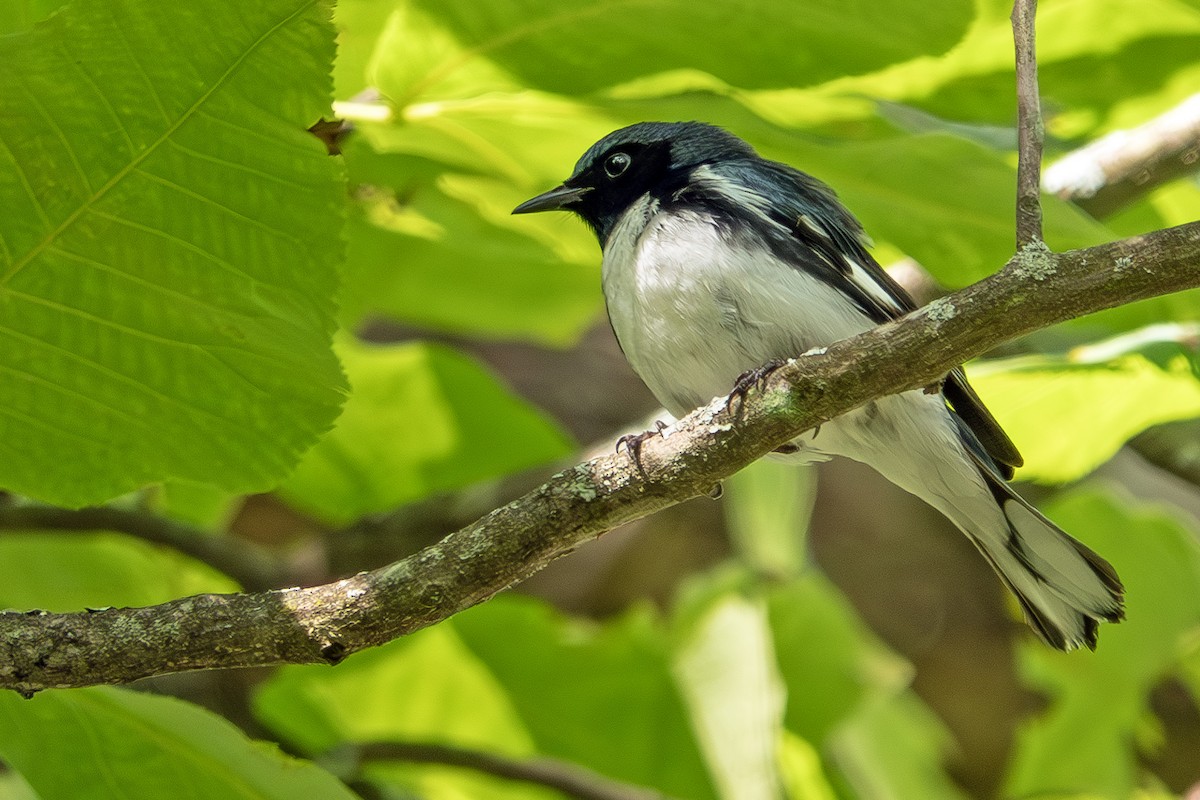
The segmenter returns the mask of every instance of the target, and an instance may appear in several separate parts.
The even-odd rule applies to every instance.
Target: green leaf
[[[548,462],[571,451],[570,439],[550,419],[515,396],[469,357],[441,344],[413,343],[395,346],[371,346],[345,341],[340,348],[353,390],[337,426],[310,451],[280,490],[289,503],[332,522],[344,523],[367,514],[384,511],[421,498]]]
[[[881,689],[890,695],[907,685],[911,669],[876,641],[838,590],[819,574],[809,572],[797,580],[771,590],[768,596],[769,616],[780,672],[788,688],[785,726],[819,748],[824,748],[837,726],[863,708],[869,697]]]
[[[186,797],[190,800],[293,800],[300,797],[347,800],[357,797],[326,772],[280,753],[274,747],[251,741],[230,723],[209,712],[175,699],[109,688],[45,692],[27,701],[10,692],[0,695],[0,757],[27,780],[42,800],[160,800],[167,797]]]
[[[23,31],[32,27],[34,23],[44,19],[66,4],[67,0],[9,0],[0,7],[0,35]]]
[[[540,753],[583,765],[608,776],[692,800],[713,800],[714,794],[671,672],[670,653],[663,630],[644,614],[631,614],[603,627],[564,618],[531,598],[502,596],[432,628],[372,651],[356,654],[335,670],[307,667],[284,669],[257,695],[255,706],[260,719],[308,752],[319,752],[343,742],[393,738],[438,741],[518,756]]]
[[[673,672],[672,656],[665,632],[648,613],[634,612],[601,627],[566,619],[537,603],[517,598],[504,598],[455,617],[454,624],[465,642],[501,682],[542,753],[580,763],[611,777],[691,800],[715,800],[716,795],[692,731],[690,715],[680,695]]]
[[[1200,416],[1200,383],[1197,379],[1197,368],[1189,356],[1193,330],[1164,325],[1107,342],[1079,348],[1063,356],[1033,356],[976,363],[968,369],[973,384],[1025,456],[1025,466],[1018,471],[1018,478],[1048,482],[1064,482],[1084,476],[1113,456],[1126,441],[1147,428],[1163,422]]]
[[[725,514],[731,536],[742,560],[759,574],[775,578],[796,577],[805,566],[807,530],[815,495],[816,474],[814,470],[764,458],[752,464],[726,481]]]
[[[518,758],[536,753],[531,739],[501,686],[479,659],[466,648],[452,626],[444,624],[351,657],[336,670],[307,667],[285,668],[263,687],[253,699],[256,715],[292,745],[316,756],[347,742],[436,742]],[[468,800],[477,796],[502,800],[530,800],[546,796],[526,785],[499,781],[468,770],[380,761],[363,764],[364,775],[376,783],[400,787],[430,800]]]
[[[951,750],[952,740],[941,721],[910,691],[891,695],[878,695],[861,711],[838,730],[830,744],[835,760],[858,797],[897,800],[920,798],[924,800],[966,800],[966,795],[947,775],[943,764],[947,752]]]
[[[147,606],[194,594],[232,592],[238,589],[235,583],[215,570],[167,548],[158,547],[123,535],[107,533],[38,533],[6,532],[0,539],[0,608],[35,609],[64,612],[112,606]]]
[[[514,756],[533,754],[534,745],[501,684],[463,642],[452,624],[442,624],[380,647],[356,654],[332,671],[317,667],[287,667],[267,682],[254,698],[254,711],[259,718],[292,745],[315,756],[345,743],[376,741],[436,741]]]
[[[548,0],[496,0],[484,6],[467,0],[416,2],[403,5],[394,26],[395,44],[389,48],[387,63],[376,62],[378,86],[403,105],[419,100],[460,96],[479,87],[492,88],[507,81],[564,94],[584,94],[651,74],[683,68],[704,71],[729,84],[747,88],[774,87],[813,83],[850,73],[868,72],[894,62],[948,50],[960,38],[974,14],[970,4],[948,0],[930,0],[917,15],[906,0],[847,5],[833,0],[810,1],[799,14],[793,4],[779,0],[756,0],[738,5],[685,3],[678,0],[635,0],[617,6],[595,1],[567,6]]]
[[[1034,796],[1064,792],[1094,793],[1106,797],[1129,797],[1137,776],[1137,754],[1132,747],[1152,686],[1175,668],[1187,642],[1200,637],[1200,548],[1193,532],[1164,511],[1116,500],[1112,492],[1076,491],[1046,508],[1049,517],[1112,561],[1126,588],[1128,618],[1121,625],[1104,625],[1096,654],[1061,654],[1032,641],[1022,650],[1025,674],[1054,698],[1049,711],[1021,730],[1006,793],[1011,796]]]
[[[0,773],[0,800],[40,800],[35,792],[19,774],[11,771]]]
[[[837,796],[824,773],[819,755],[807,741],[785,730],[779,749],[779,761],[782,780],[789,800],[836,800]]]
[[[174,5],[141,0],[79,0],[26,33],[0,39],[0,54],[9,66],[0,77],[0,203],[0,297],[4,326],[0,340],[0,371],[3,375],[0,485],[53,503],[78,505],[105,500],[150,482],[179,477],[236,491],[265,490],[286,473],[336,415],[342,381],[329,345],[338,262],[341,258],[338,166],[304,129],[328,113],[329,69],[333,46],[327,6],[319,0],[269,0],[237,7],[215,0]]]
[[[571,345],[600,314],[599,249],[581,225],[576,231],[552,219],[525,226],[509,218],[509,211],[529,193],[492,181],[460,181],[454,185],[444,179],[439,187],[395,188],[409,196],[401,206],[388,194],[363,192],[350,221],[343,317],[352,323],[377,314],[438,330],[504,339],[526,339],[557,346]],[[360,179],[384,171],[384,165],[363,169],[364,147],[348,150],[349,163]],[[538,235],[556,222],[551,233]]]

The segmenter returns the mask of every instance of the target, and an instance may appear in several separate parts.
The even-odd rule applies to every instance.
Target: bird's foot
[[[744,403],[747,395],[752,388],[761,391],[772,374],[784,365],[785,361],[781,359],[774,359],[760,366],[742,373],[737,379],[732,390],[726,400],[726,410],[732,410],[736,400],[738,404],[739,412]]]
[[[660,420],[656,420],[654,429],[634,434],[627,434],[620,437],[616,443],[616,451],[619,452],[623,446],[642,477],[646,478],[647,474],[641,461],[641,448],[647,440],[656,435],[660,435],[669,426]]]

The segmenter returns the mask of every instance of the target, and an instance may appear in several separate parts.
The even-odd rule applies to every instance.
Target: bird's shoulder
[[[832,189],[817,179],[787,165],[758,158],[725,160],[699,165],[691,172],[687,184],[673,195],[677,201],[703,203],[756,231],[778,257],[797,269],[806,270],[848,296],[876,324],[897,318],[917,307],[910,297],[873,259],[866,248],[871,244],[858,220],[840,203]]]

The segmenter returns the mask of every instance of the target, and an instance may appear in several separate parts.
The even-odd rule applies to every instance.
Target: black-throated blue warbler
[[[576,213],[595,231],[603,251],[602,283],[611,325],[630,364],[669,412],[679,417],[745,383],[759,369],[862,332],[915,309],[914,301],[870,256],[864,230],[827,185],[798,170],[760,157],[747,143],[720,128],[697,122],[635,124],[608,135],[588,149],[564,184],[521,204],[514,214],[562,209]],[[790,458],[805,463],[843,456],[868,464],[892,482],[934,506],[967,535],[1017,597],[1032,628],[1050,645],[1063,650],[1096,645],[1098,621],[1123,618],[1123,588],[1113,568],[1101,557],[1062,531],[1016,494],[1006,483],[1022,460],[1016,448],[968,384],[961,369],[946,377],[941,392],[911,391],[873,401],[795,439]]]

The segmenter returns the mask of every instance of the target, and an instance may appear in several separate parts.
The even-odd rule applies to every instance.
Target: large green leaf
[[[1126,587],[1128,620],[1116,626],[1104,625],[1096,654],[1061,654],[1031,639],[1023,653],[1027,675],[1055,698],[1048,711],[1022,730],[1008,783],[1009,796],[1039,796],[1057,793],[1091,793],[1105,797],[1129,797],[1137,778],[1137,754],[1131,746],[1144,713],[1150,688],[1176,668],[1188,641],[1196,641],[1200,633],[1200,551],[1194,532],[1164,511],[1118,502],[1110,491],[1078,491],[1045,509],[1054,520],[1112,561]]]
[[[782,0],[754,0],[748,3],[686,3],[679,0],[627,0],[618,4],[596,1],[564,5],[553,0],[495,0],[484,5],[466,0],[423,2],[401,2],[392,28],[399,45],[382,38],[376,68],[380,86],[404,105],[415,100],[449,97],[506,80],[565,94],[582,94],[654,73],[685,68],[701,70],[731,84],[746,87],[773,87],[816,83],[839,75],[865,72],[904,59],[945,51],[961,37],[974,13],[970,3],[940,0],[924,3],[920,14],[914,14],[907,0],[896,0],[850,5],[832,0],[809,1],[802,9]]]
[[[1049,482],[1063,482],[1082,477],[1113,456],[1128,439],[1157,423],[1200,416],[1200,382],[1190,341],[1197,333],[1190,327],[1160,326],[1057,356],[1031,356],[978,363],[969,366],[970,379],[1025,456],[1025,466],[1018,471],[1019,478]]]
[[[329,346],[337,265],[341,257],[338,168],[305,128],[327,114],[332,32],[323,0],[270,0],[245,5],[216,0],[168,4],[146,0],[79,0],[30,31],[0,39],[0,54],[8,66],[0,76],[0,204],[0,294],[4,323],[0,331],[0,441],[4,441],[0,485],[55,502],[74,505],[103,500],[152,481],[178,477],[240,491],[266,489],[275,483],[334,419],[342,380]]]
[[[339,348],[354,390],[336,426],[308,453],[280,491],[290,502],[331,522],[344,523],[367,514],[389,510],[407,502],[550,461],[571,451],[569,439],[550,419],[510,393],[472,359],[446,346],[420,343],[391,346],[371,346],[345,341]]]
[[[301,797],[347,800],[357,797],[326,772],[280,753],[276,748],[250,741],[230,723],[209,712],[174,699],[116,689],[102,688],[46,692],[26,701],[10,692],[0,695],[0,757],[35,789],[40,800],[149,800],[186,796],[190,800],[294,800]]]
[[[774,589],[768,595],[769,617],[780,671],[789,690],[785,715],[785,727],[822,749],[837,726],[863,708],[869,697],[881,688],[890,695],[904,688],[910,676],[910,668],[873,639],[852,608],[831,583],[815,572],[809,572],[799,579]]]

